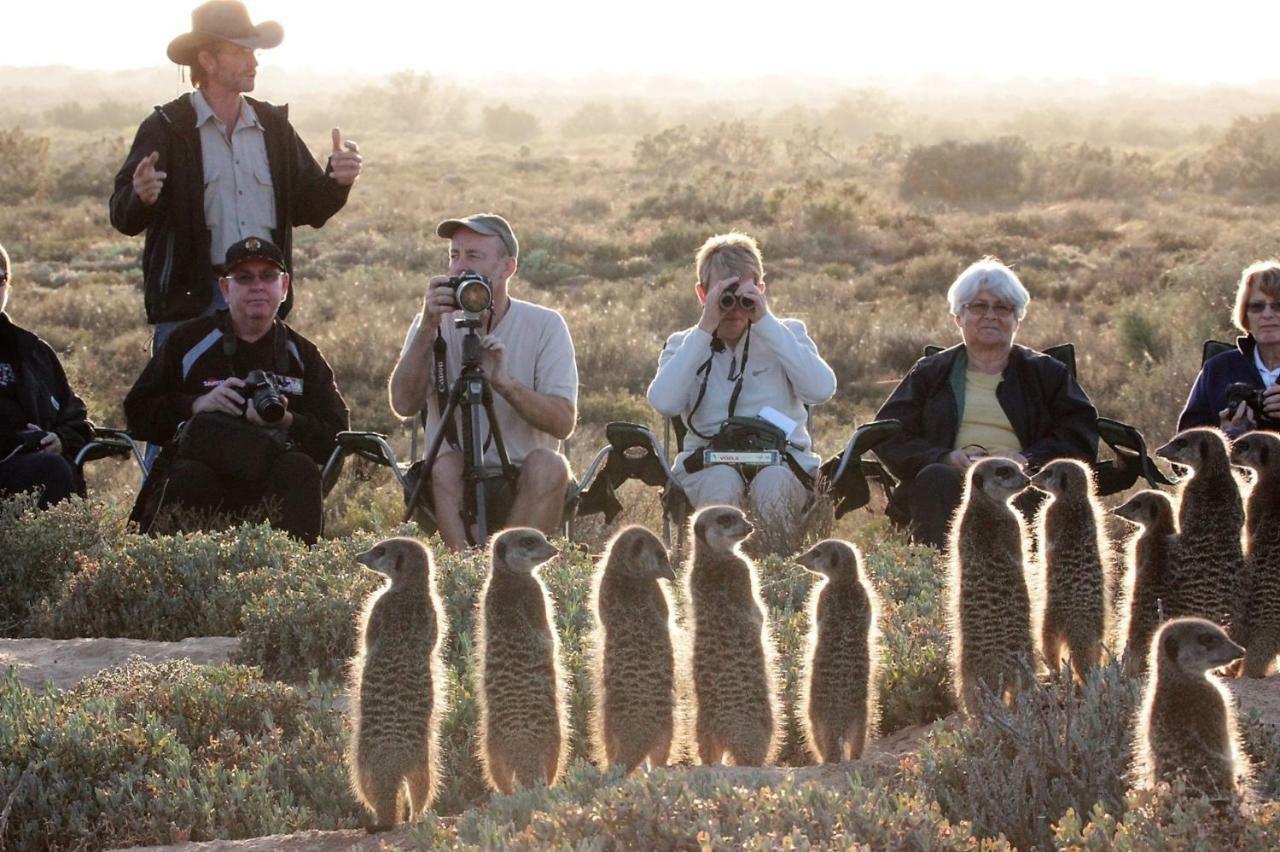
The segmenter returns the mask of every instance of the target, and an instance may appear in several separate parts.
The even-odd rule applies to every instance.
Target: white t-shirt
[[[541,394],[561,397],[577,405],[578,378],[573,344],[564,318],[555,310],[512,298],[510,308],[489,334],[503,343],[505,350],[505,369],[515,381]],[[559,440],[549,433],[538,430],[521,417],[509,403],[495,392],[492,398],[505,448],[511,461],[518,465],[535,448],[558,449]],[[446,345],[446,369],[450,390],[460,374],[462,363],[462,342],[467,330],[456,328],[452,316],[446,316],[440,326]],[[424,455],[429,448],[439,426],[436,391],[433,381],[428,389],[429,407]],[[481,432],[486,441],[485,464],[498,465],[500,460],[486,418],[481,411]],[[419,312],[411,323],[401,353],[402,358],[421,327],[422,316]],[[457,433],[460,441],[461,418],[455,415]]]

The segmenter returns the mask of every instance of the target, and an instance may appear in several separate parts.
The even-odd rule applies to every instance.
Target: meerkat
[[[1234,441],[1231,457],[1233,462],[1254,471],[1254,480],[1246,505],[1245,544],[1245,575],[1248,579],[1248,588],[1240,591],[1246,601],[1245,612],[1248,634],[1242,672],[1246,677],[1265,678],[1280,650],[1280,435],[1255,430]]]
[[[491,570],[480,595],[476,623],[476,669],[480,714],[479,754],[487,782],[501,793],[510,794],[518,787],[554,784],[562,770],[568,734],[563,692],[565,680],[561,665],[559,644],[550,597],[534,570],[558,553],[541,532],[526,527],[503,530],[491,545]]]
[[[1059,671],[1064,651],[1069,655],[1075,676],[1079,679],[1100,660],[1110,614],[1107,584],[1111,569],[1110,544],[1106,537],[1102,510],[1097,498],[1092,471],[1088,466],[1074,459],[1060,459],[1049,463],[1032,477],[1030,485],[1051,496],[1036,516],[1044,592],[1040,630],[1042,655],[1050,671]]]
[[[807,739],[811,750],[821,762],[833,763],[860,758],[867,740],[874,736],[876,725],[879,600],[860,570],[861,555],[850,542],[826,539],[795,559],[805,569],[826,579],[810,593],[808,608],[810,628],[803,689]]]
[[[358,651],[351,667],[350,689],[354,729],[348,760],[353,788],[359,800],[372,812],[374,819],[370,832],[391,829],[404,813],[404,791],[407,786],[409,820],[417,820],[433,800],[439,775],[438,727],[443,714],[446,694],[439,639],[447,630],[446,616],[436,591],[430,553],[421,543],[409,538],[391,538],[356,556],[358,562],[389,577],[389,583],[368,598],[360,621]]]
[[[1124,643],[1124,663],[1126,672],[1131,676],[1139,676],[1145,673],[1152,637],[1168,608],[1167,578],[1176,570],[1177,539],[1174,503],[1166,493],[1146,489],[1133,495],[1125,503],[1113,510],[1114,514],[1139,527],[1140,531],[1129,539],[1126,556],[1124,621],[1117,635]]]
[[[658,580],[676,581],[666,547],[653,533],[643,527],[630,526],[615,535],[601,560],[594,580],[593,609],[597,619],[593,640],[596,713],[593,718],[594,757],[600,766],[621,766],[628,774],[647,759],[651,767],[665,766],[671,750],[675,726],[675,625],[669,593]]]
[[[1146,787],[1183,777],[1190,792],[1217,797],[1234,798],[1248,774],[1248,766],[1241,747],[1231,697],[1223,685],[1208,672],[1240,658],[1245,650],[1230,640],[1222,628],[1202,618],[1181,618],[1167,622],[1159,629],[1152,643],[1149,666],[1153,674],[1146,687],[1135,738],[1134,779]]]
[[[983,687],[995,692],[1007,701],[1035,671],[1031,621],[1032,608],[1025,575],[1025,529],[1020,513],[1009,506],[1009,500],[1026,489],[1030,481],[1016,461],[992,456],[978,461],[968,468],[963,499],[953,521],[949,543],[950,565],[950,594],[949,609],[953,676],[960,706],[971,716],[979,715]]]
[[[1227,439],[1222,432],[1209,427],[1184,430],[1157,451],[1158,455],[1193,472],[1179,487],[1178,538],[1179,558],[1176,571],[1171,574],[1169,617],[1202,617],[1225,626],[1234,639],[1243,639],[1245,625],[1241,589],[1244,579],[1244,563],[1241,537],[1244,519],[1240,484],[1232,470]]]
[[[686,576],[690,623],[693,629],[692,676],[695,707],[695,738],[701,764],[717,764],[726,757],[736,766],[760,766],[772,759],[777,746],[779,718],[774,677],[775,658],[765,608],[760,598],[754,566],[737,548],[754,531],[739,508],[713,505],[698,512],[692,520],[694,544]]]

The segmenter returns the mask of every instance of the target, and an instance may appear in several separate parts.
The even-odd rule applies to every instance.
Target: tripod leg
[[[425,458],[423,467],[425,474],[419,478],[410,495],[402,522],[407,523],[411,521],[417,506],[422,497],[422,490],[431,473],[446,435],[444,424],[449,423],[458,407],[462,394],[462,388],[460,384],[455,384],[449,398],[444,412],[440,421],[440,425]]]
[[[464,458],[470,461],[465,475],[472,484],[476,532],[473,543],[480,547],[487,546],[488,526],[486,492],[486,482],[484,476],[484,446],[480,418],[476,416],[482,401],[488,398],[488,383],[482,376],[463,376],[460,380],[465,386],[462,410],[462,438]],[[485,409],[491,429],[497,434],[496,422],[491,407]]]

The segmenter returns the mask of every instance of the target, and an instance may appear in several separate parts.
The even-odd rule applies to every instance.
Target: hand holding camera
[[[197,398],[192,405],[192,413],[219,412],[236,417],[241,417],[258,426],[281,428],[288,428],[292,418],[287,418],[287,399],[280,390],[276,375],[260,370],[254,370],[244,379],[230,377],[204,395]]]
[[[1246,431],[1256,428],[1276,430],[1280,428],[1280,386],[1274,385],[1264,389],[1258,389],[1245,382],[1237,382],[1229,385],[1226,392],[1228,405],[1219,415],[1223,427],[1240,431]]]

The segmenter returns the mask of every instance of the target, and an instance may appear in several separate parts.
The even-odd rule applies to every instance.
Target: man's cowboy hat
[[[266,21],[254,26],[244,4],[235,0],[210,0],[193,10],[191,32],[183,34],[171,41],[167,49],[168,58],[174,63],[182,65],[195,65],[198,50],[213,41],[222,40],[250,49],[265,49],[277,47],[283,41],[283,28],[278,22]]]

